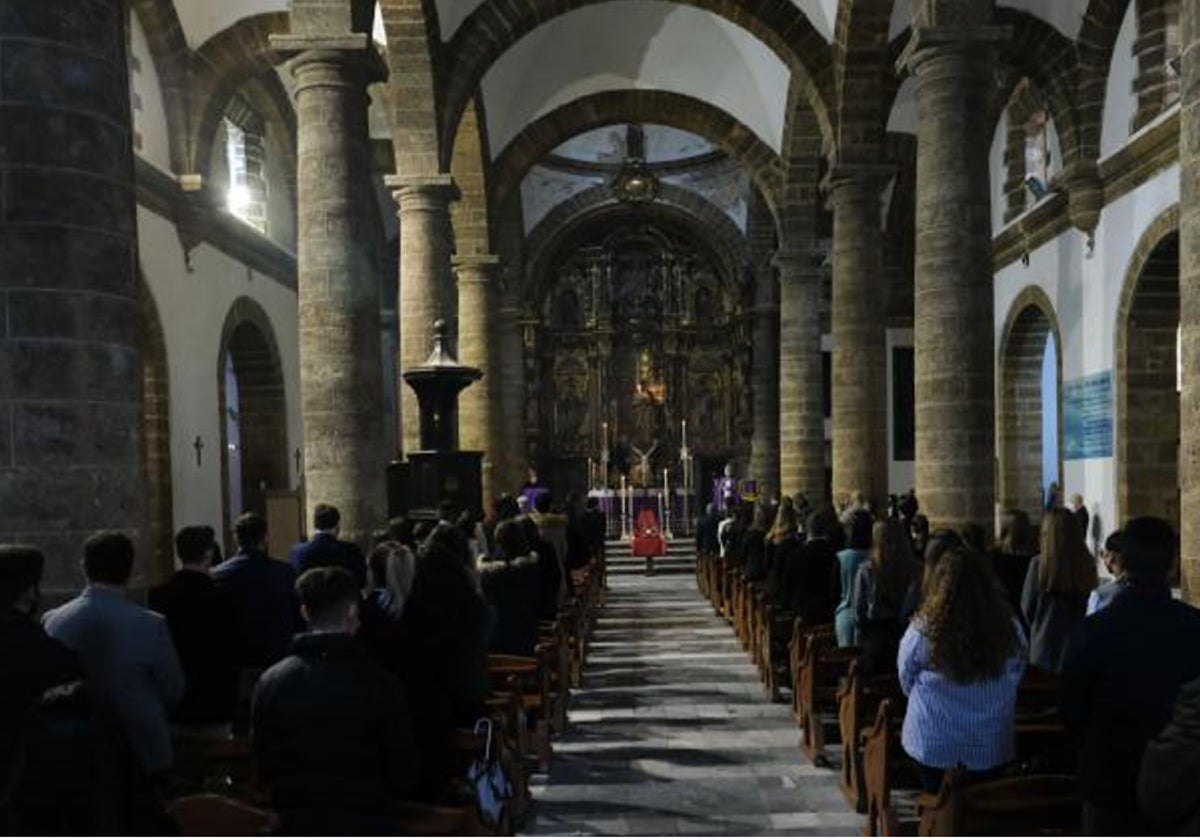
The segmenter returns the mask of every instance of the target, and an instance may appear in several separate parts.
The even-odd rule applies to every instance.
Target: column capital
[[[897,174],[897,168],[894,164],[873,162],[835,162],[824,179],[823,186],[833,195],[849,190],[873,191],[881,193],[888,183]]]
[[[397,202],[401,213],[411,210],[447,210],[450,203],[459,199],[461,194],[459,189],[452,176],[447,173],[416,175],[389,175],[384,177],[385,185],[392,191],[393,199]]]
[[[300,82],[298,71],[305,66],[318,63],[324,63],[346,68],[352,68],[362,74],[363,85],[389,78],[387,66],[368,33],[347,33],[339,35],[312,35],[278,34],[268,36],[271,49],[282,58],[289,60],[292,75]]]
[[[894,65],[899,73],[911,72],[916,73],[924,62],[940,55],[962,53],[981,48],[986,49],[1009,40],[1013,30],[1011,26],[988,24],[958,26],[921,26],[914,29],[908,43]]]
[[[780,271],[781,280],[793,275],[817,272],[825,256],[824,251],[815,246],[804,248],[786,248],[778,250],[772,260],[772,264]]]
[[[498,255],[490,254],[468,254],[460,256],[456,255],[452,261],[452,266],[458,277],[459,282],[468,282],[491,283],[497,280],[502,266],[502,260]]]

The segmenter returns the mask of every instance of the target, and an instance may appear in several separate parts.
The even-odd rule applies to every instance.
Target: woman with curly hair
[[[898,656],[899,682],[909,701],[902,731],[902,746],[920,764],[923,789],[936,794],[946,770],[961,764],[975,777],[986,778],[999,772],[1014,759],[1016,692],[1025,669],[1025,641],[994,570],[982,555],[963,546],[951,548],[926,572],[922,605],[901,641]]]

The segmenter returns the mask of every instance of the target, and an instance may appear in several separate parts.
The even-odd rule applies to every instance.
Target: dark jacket
[[[991,556],[993,567],[1001,581],[1015,615],[1021,616],[1022,594],[1025,584],[1028,571],[1032,558],[1028,556],[1017,555],[995,552]]]
[[[237,554],[214,570],[213,577],[219,588],[229,596],[233,604],[235,625],[239,635],[236,659],[239,666],[249,668],[269,667],[285,655],[294,636],[304,629],[295,588],[296,575],[292,567],[269,556],[261,550],[250,550]]]
[[[807,624],[832,624],[840,593],[838,556],[834,544],[825,538],[806,541],[791,561],[786,562],[782,573],[784,600],[791,610]]]
[[[416,649],[420,647],[411,630],[411,624],[407,609],[398,617],[387,609],[392,595],[386,588],[373,591],[364,597],[359,611],[360,625],[357,637],[364,647],[380,665],[397,676],[405,685],[409,684],[416,669]]]
[[[718,539],[718,527],[721,521],[717,515],[702,514],[698,519],[696,533],[696,549],[698,553],[716,557],[720,551],[720,547]]]
[[[600,556],[604,552],[607,534],[607,519],[604,513],[597,508],[585,508],[582,514],[582,527],[587,546],[592,556]]]
[[[499,561],[482,564],[480,570],[482,589],[489,606],[490,622],[488,649],[491,653],[525,656],[532,656],[536,644],[539,618],[538,613],[539,579],[536,557],[522,557],[509,562]]]
[[[229,620],[235,609],[227,591],[220,589],[208,573],[182,568],[167,582],[150,590],[148,601],[150,609],[165,616],[185,677],[185,693],[171,716],[172,720],[185,724],[218,724],[232,720],[237,697],[237,663],[235,659],[239,639],[235,625]]]
[[[297,544],[291,550],[288,561],[294,569],[297,577],[310,569],[334,566],[342,568],[351,574],[361,589],[366,586],[366,562],[362,551],[355,543],[341,540],[331,534],[318,532],[307,542]]]
[[[1042,669],[1058,673],[1062,672],[1069,636],[1085,616],[1088,593],[1076,595],[1060,594],[1048,594],[1041,591],[1039,580],[1040,557],[1035,557],[1029,564],[1021,598],[1021,611],[1028,630],[1030,646],[1029,657],[1030,663]]]
[[[1138,788],[1141,811],[1155,826],[1182,835],[1195,836],[1200,834],[1200,764],[1200,679],[1187,684],[1180,689],[1171,720],[1161,732],[1147,744],[1142,760]]]
[[[766,560],[766,533],[759,528],[750,528],[746,533],[744,545],[744,574],[747,580],[756,581],[763,579],[767,575]]]
[[[1084,799],[1112,810],[1135,811],[1137,773],[1147,741],[1158,734],[1170,719],[1180,687],[1200,677],[1200,611],[1172,598],[1165,587],[1154,589],[1131,586],[1107,608],[1083,620],[1071,636],[1063,672],[1063,713],[1079,744],[1079,777]]]
[[[402,683],[375,663],[351,635],[332,634],[303,634],[295,638],[287,656],[264,673],[254,691],[252,745],[275,810],[281,815],[281,833],[328,834],[371,834],[395,830],[388,817],[389,802],[410,797],[418,778],[418,759],[412,736],[412,719]]]

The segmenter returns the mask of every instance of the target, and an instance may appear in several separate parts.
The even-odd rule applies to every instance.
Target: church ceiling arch
[[[604,92],[582,97],[559,107],[531,123],[500,152],[493,167],[495,187],[491,206],[502,207],[517,192],[522,181],[532,166],[565,141],[591,129],[616,123],[650,122],[681,129],[708,139],[727,153],[743,167],[767,200],[777,218],[782,182],[782,164],[778,155],[737,119],[706,101],[666,91],[622,90]]]
[[[143,29],[159,80],[163,97],[163,106],[167,121],[169,150],[172,168],[177,172],[187,171],[189,159],[189,116],[187,110],[191,53],[173,0],[130,0],[130,8]]]
[[[594,187],[576,195],[561,204],[537,224],[527,237],[525,250],[530,268],[518,281],[519,287],[515,291],[518,299],[538,298],[539,292],[526,285],[545,274],[546,262],[562,249],[563,243],[577,237],[581,231],[632,215],[701,233],[711,249],[714,260],[721,265],[727,277],[735,277],[747,258],[747,239],[724,212],[693,192],[673,184],[663,183],[658,198],[653,204],[640,207],[635,211],[619,200],[607,186]]]
[[[433,174],[448,170],[454,147],[454,134],[459,128],[463,112],[476,93],[477,86],[465,91],[456,114],[448,123],[449,130],[438,132],[440,93],[435,70],[439,31],[438,10],[434,0],[378,0],[378,16],[386,43],[385,57],[389,68],[387,87],[397,173],[402,176]]]
[[[560,100],[619,84],[632,87],[671,89],[686,93],[716,93],[717,101],[736,92],[764,111],[761,117],[751,117],[741,102],[733,102],[744,121],[760,130],[771,147],[779,149],[788,81],[793,74],[801,77],[805,95],[825,130],[829,125],[827,105],[831,81],[828,44],[801,9],[789,3],[750,4],[728,0],[587,0],[567,6],[547,0],[517,5],[498,0],[489,0],[473,11],[442,52],[447,58],[442,129],[447,138],[455,131],[461,111],[481,83],[493,115],[514,108],[528,120],[556,104],[525,96],[523,102],[511,102],[515,91],[570,79],[569,89],[559,91]],[[522,127],[522,119],[505,119],[505,126],[492,125],[492,136],[498,147]],[[774,90],[766,103],[756,103],[767,81]],[[555,91],[542,91],[542,99],[553,96]]]
[[[835,148],[839,161],[846,163],[851,153],[863,163],[880,163],[885,149],[885,132],[890,99],[894,92],[895,72],[890,53],[889,30],[892,14],[892,0],[841,0],[838,9],[833,54],[837,143]]]

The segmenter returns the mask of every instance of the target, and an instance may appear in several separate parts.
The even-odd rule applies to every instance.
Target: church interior
[[[0,829],[43,834],[1111,834],[1200,832],[1200,448],[1200,0],[0,0]]]

